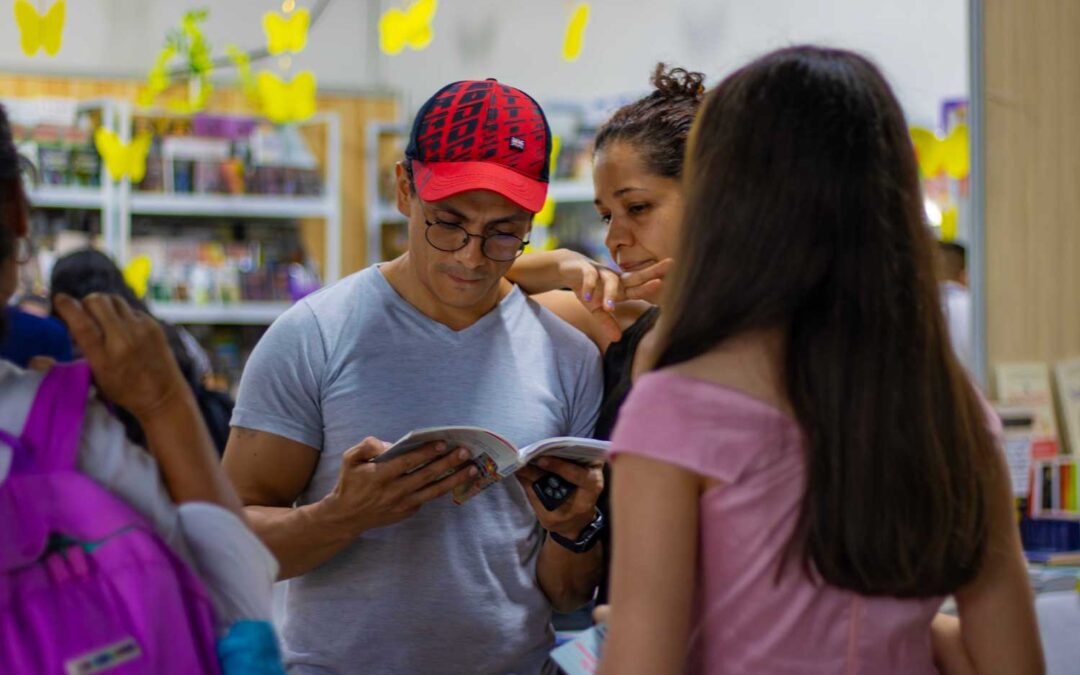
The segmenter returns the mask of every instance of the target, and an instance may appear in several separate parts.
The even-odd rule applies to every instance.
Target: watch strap
[[[548,535],[559,545],[575,553],[585,553],[592,549],[600,540],[600,534],[606,526],[606,520],[601,511],[596,508],[594,519],[582,530],[577,539],[573,540],[553,532],[549,531]]]

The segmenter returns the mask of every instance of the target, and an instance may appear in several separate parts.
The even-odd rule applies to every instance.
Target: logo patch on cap
[[[525,139],[513,136],[509,138],[509,144],[510,148],[519,151],[524,151],[526,147]]]

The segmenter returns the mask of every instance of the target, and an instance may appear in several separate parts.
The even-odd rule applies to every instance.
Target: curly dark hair
[[[670,68],[663,63],[658,63],[650,79],[654,90],[644,97],[619,109],[598,131],[594,144],[596,153],[614,141],[630,142],[641,152],[650,170],[658,175],[670,178],[681,177],[687,139],[693,122],[704,96],[704,74],[676,67]]]

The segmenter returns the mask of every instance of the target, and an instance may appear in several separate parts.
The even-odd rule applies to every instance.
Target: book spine
[[[1033,518],[1026,518],[1021,521],[1020,525],[1023,548],[1029,551],[1042,551],[1049,552],[1072,551],[1080,550],[1080,520],[1071,519]]]

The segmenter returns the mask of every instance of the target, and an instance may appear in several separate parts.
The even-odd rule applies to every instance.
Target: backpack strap
[[[17,437],[16,437],[2,429],[0,429],[0,443],[9,446],[14,452],[23,452],[23,445],[21,440]]]
[[[22,449],[16,448],[12,469],[16,471],[23,470],[34,470],[42,472],[75,470],[91,379],[91,372],[86,362],[79,361],[74,363],[53,365],[42,380],[21,434]]]

